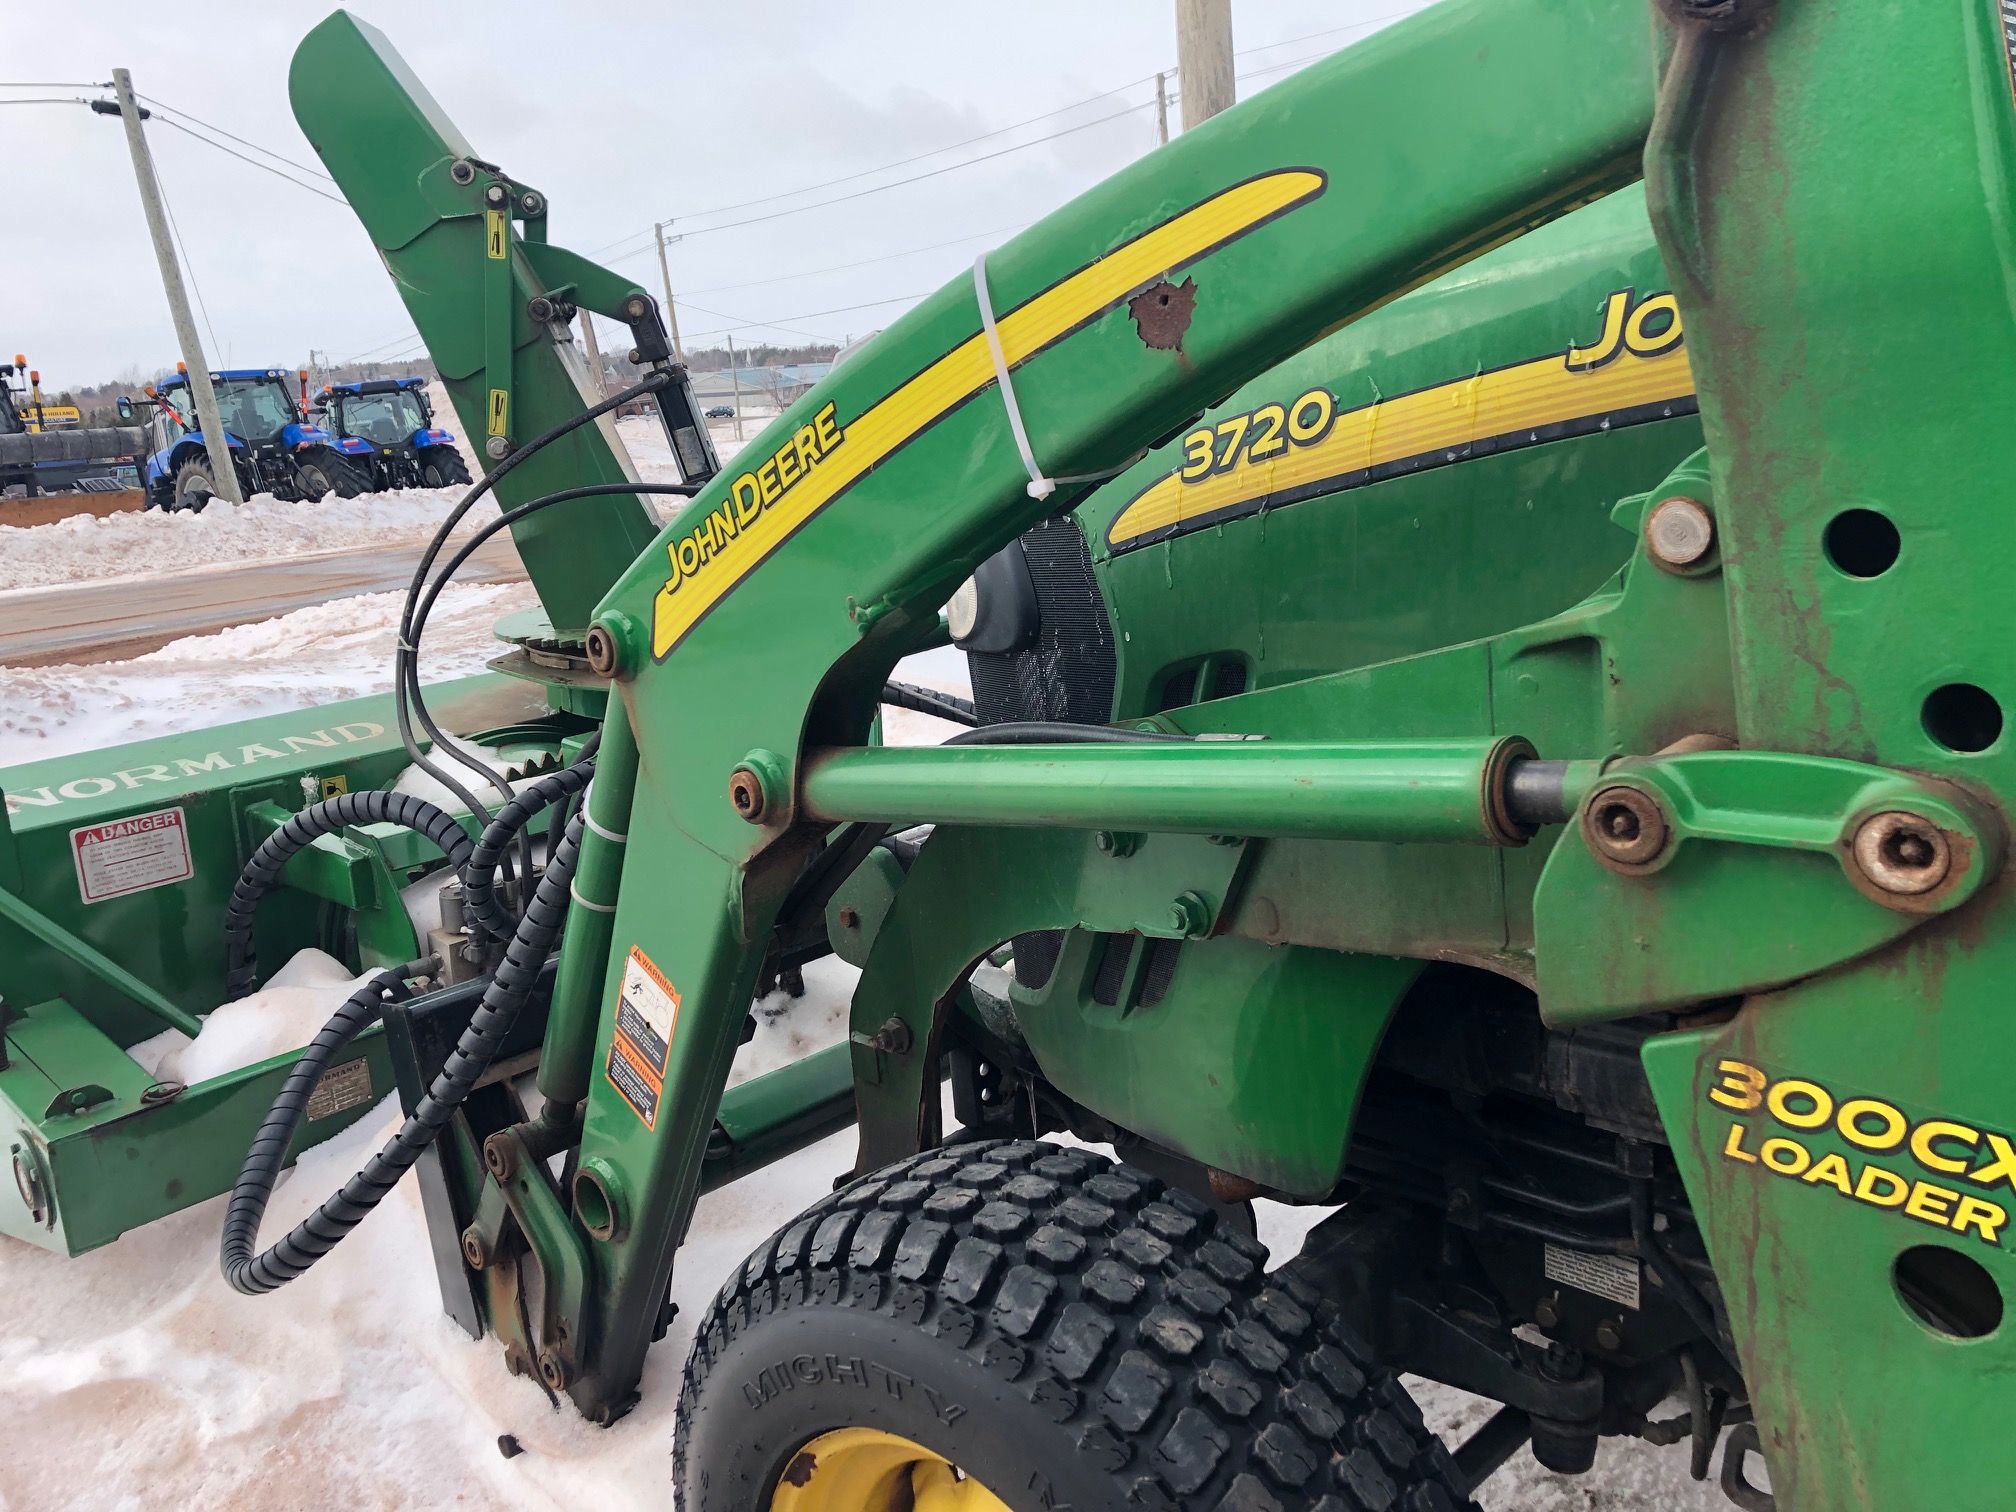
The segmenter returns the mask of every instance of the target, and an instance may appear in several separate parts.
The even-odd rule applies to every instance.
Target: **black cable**
[[[361,1032],[379,1019],[386,993],[397,988],[406,977],[438,969],[438,962],[431,960],[375,973],[358,988],[305,1048],[291,1070],[248,1151],[233,1190],[224,1225],[223,1252],[227,1278],[248,1257],[261,1220],[311,1095],[330,1063]]]
[[[438,598],[463,563],[488,539],[527,515],[559,503],[585,497],[627,494],[657,494],[690,497],[701,490],[695,485],[626,483],[585,486],[544,495],[507,511],[478,530],[435,575],[416,611],[409,591],[406,612],[411,621],[400,642],[411,654],[410,702],[422,724],[439,742],[444,740],[426,706],[417,671],[417,653],[425,623]],[[533,872],[529,834],[521,844],[521,862],[527,879]],[[487,825],[491,816],[484,810],[479,817]],[[472,814],[479,812],[467,795]]]
[[[943,745],[1004,744],[1185,743],[1192,741],[1192,736],[1111,726],[1090,725],[1053,721],[1019,721],[985,725],[949,738]]]
[[[892,680],[885,682],[879,701],[884,705],[926,714],[970,727],[978,727],[979,721],[974,704],[969,700],[936,690]]]
[[[277,880],[289,859],[318,836],[337,832],[354,823],[393,823],[421,834],[441,850],[458,872],[465,866],[474,846],[457,818],[416,796],[377,789],[337,795],[297,813],[264,841],[245,864],[229,900],[224,925],[227,960],[226,1001],[235,1001],[250,992],[257,978],[257,962],[253,942],[253,927],[258,903]]]
[[[337,1245],[390,1191],[436,1137],[491,1064],[522,1009],[564,920],[583,822],[577,817],[562,837],[470,1021],[441,1070],[397,1134],[338,1192],[280,1241],[255,1257],[253,1249],[275,1174],[303,1107],[283,1102],[297,1078],[290,1075],[240,1173],[228,1210],[219,1259],[228,1283],[243,1294],[265,1294],[296,1278]],[[376,1009],[353,998],[323,1032],[337,1046],[356,1034]]]
[[[595,768],[592,754],[523,788],[485,829],[461,869],[465,909],[492,938],[509,939],[518,924],[496,897],[497,869],[513,839],[525,832],[530,820],[557,800],[568,798],[586,788]]]
[[[424,698],[418,698],[417,648],[412,635],[412,612],[437,556],[457,525],[478,500],[519,465],[552,442],[608,412],[643,395],[656,394],[676,380],[672,369],[659,369],[640,381],[557,425],[513,452],[480,480],[447,515],[421,554],[403,606],[395,652],[394,684],[395,716],[403,745],[411,761],[465,803],[470,813],[486,826],[492,815],[469,791],[429,760],[413,734],[411,697],[417,702],[420,723],[438,748],[497,788],[507,803],[513,795],[508,783],[483,763],[455,749],[425,710]]]

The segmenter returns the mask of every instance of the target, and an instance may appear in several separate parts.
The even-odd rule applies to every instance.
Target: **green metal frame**
[[[538,1075],[548,1097],[585,1103],[576,1187],[557,1193],[524,1157],[479,1187],[485,1242],[515,1226],[546,1282],[537,1338],[501,1314],[489,1322],[605,1422],[629,1405],[697,1192],[835,1124],[849,1060],[866,1163],[937,1138],[936,1061],[972,966],[1017,932],[1054,928],[1181,940],[1186,961],[1165,1013],[1090,1015],[1072,977],[1014,996],[1030,1053],[1054,1086],[1188,1157],[1313,1195],[1340,1170],[1356,1096],[1386,1020],[1423,959],[1463,960],[1530,982],[1558,1025],[1701,1004],[1709,1023],[1652,1041],[1644,1059],[1719,1273],[1782,1508],[1975,1504],[2016,1467],[1995,1415],[2010,1335],[1956,1341],[1917,1321],[1892,1275],[1901,1251],[1939,1243],[2014,1283],[2004,1193],[2016,1191],[2016,1122],[1997,1018],[2010,936],[2002,858],[2012,747],[1943,711],[2009,693],[1997,573],[2013,554],[1992,447],[2016,374],[2006,275],[2016,128],[2008,53],[1991,4],[1837,14],[1813,0],[1783,0],[1761,27],[1746,6],[1659,10],[1621,0],[1450,0],[1190,131],[990,254],[984,275],[1034,452],[1053,474],[1088,473],[1154,451],[1102,496],[1033,490],[1011,436],[970,280],[947,285],[803,399],[661,531],[634,497],[580,502],[517,527],[550,624],[604,630],[618,662],[579,884],[595,918],[568,931]],[[545,199],[479,162],[385,43],[340,13],[311,33],[294,62],[296,112],[390,266],[472,432],[502,391],[507,445],[580,411],[584,391],[529,303],[563,298],[611,314],[631,286],[545,243]],[[1464,297],[1437,278],[1634,181],[1643,162],[1658,253],[1624,235],[1613,254],[1678,295],[1668,327],[1635,324],[1650,284],[1602,287],[1600,258],[1524,275],[1594,327],[1561,350],[1563,373],[1641,357],[1659,419],[1625,440],[1507,447],[1443,483],[1400,454],[1376,498],[1335,477],[1306,497],[1237,492],[1269,403],[1292,409],[1355,339],[1371,354],[1300,441],[1311,467],[1330,424],[1398,424],[1411,393],[1491,378],[1454,337],[1411,345],[1400,395],[1377,385],[1376,324]],[[1167,748],[871,750],[877,689],[898,658],[939,638],[938,608],[976,564],[1036,521],[1076,505],[1124,636],[1115,713],[1182,734],[1264,736]],[[908,878],[875,864],[850,1047],[723,1097],[745,1009],[786,891],[835,821],[939,823]],[[1340,517],[1364,526],[1362,553],[1390,577],[1334,651],[1289,627],[1330,590],[1315,572],[1271,601],[1257,568],[1270,529],[1313,543]],[[1468,490],[1583,501],[1557,573],[1523,531],[1501,589]],[[1517,745],[1566,762],[1577,822],[1522,839],[1493,808],[1491,774]],[[1938,889],[1884,893],[1855,843],[1885,813],[1928,827],[1957,860]],[[612,1005],[633,971],[676,993],[676,1030],[648,1113]],[[608,430],[591,426],[515,472],[505,498],[630,477]],[[1679,494],[1713,515],[1715,551],[1673,571],[1646,548],[1649,506]],[[1903,542],[1895,570],[1842,571],[1826,541],[1849,507],[1887,515]],[[1669,839],[1644,865],[1598,859],[1602,803],[1625,792]],[[1456,557],[1417,623],[1404,619],[1407,519]],[[1919,1166],[1894,1204],[1815,1173],[1902,1148]],[[354,899],[373,863],[338,844],[303,864],[304,887]],[[1254,596],[1189,626],[1179,578],[1214,571]],[[145,1022],[157,966],[105,951],[130,983],[120,1033]],[[1212,1066],[1259,1044],[1224,1100],[1179,1118]],[[1238,697],[1168,699],[1232,657],[1251,674]],[[1178,330],[1133,305],[1166,282],[1196,296]],[[1515,360],[1522,296],[1510,289],[1487,339]],[[236,794],[231,825],[273,823],[284,795]],[[44,927],[29,930],[72,971],[119,981]],[[1878,1146],[1892,1115],[1928,1142]]]

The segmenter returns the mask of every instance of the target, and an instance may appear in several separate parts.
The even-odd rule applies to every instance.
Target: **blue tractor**
[[[451,432],[437,428],[423,378],[374,380],[325,386],[316,400],[315,415],[335,438],[330,473],[332,487],[341,496],[401,487],[441,487],[471,483],[471,477]]]
[[[213,371],[211,380],[231,459],[244,497],[267,492],[283,500],[317,501],[334,487],[332,469],[339,454],[329,433],[309,422],[284,369]],[[196,417],[186,370],[179,363],[177,375],[146,391],[153,413],[148,423],[148,457],[142,474],[148,508],[200,511],[215,494],[215,458]],[[133,415],[133,404],[121,398],[121,416]],[[305,398],[305,372],[300,375]]]

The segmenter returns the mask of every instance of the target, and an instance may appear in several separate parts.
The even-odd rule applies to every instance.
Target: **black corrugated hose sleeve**
[[[241,1173],[228,1210],[220,1263],[231,1287],[247,1295],[269,1293],[302,1273],[338,1244],[392,1189],[436,1136],[490,1065],[524,1005],[564,921],[583,823],[578,815],[569,824],[468,1025],[440,1073],[396,1135],[343,1188],[281,1240],[255,1258],[251,1253],[272,1176],[261,1191],[262,1159],[276,1171],[286,1140],[273,1152],[263,1144],[285,1110],[278,1101]],[[323,1033],[352,1037],[368,1018],[345,1030],[339,1020],[377,1011],[375,1004],[360,1009],[354,996]]]
[[[880,698],[882,704],[933,716],[970,727],[977,726],[979,721],[974,704],[969,700],[947,693],[902,682],[891,680],[885,683]]]
[[[236,1286],[236,1273],[248,1266],[260,1223],[293,1138],[315,1086],[332,1061],[360,1032],[379,1019],[385,994],[406,977],[426,969],[427,962],[378,972],[360,986],[320,1031],[293,1066],[251,1146],[235,1184],[225,1219],[222,1249],[224,1270]]]
[[[465,866],[474,847],[457,818],[416,796],[379,790],[340,794],[301,811],[267,839],[247,862],[231,895],[224,926],[227,954],[226,1001],[235,1001],[250,992],[258,976],[252,927],[258,903],[275,882],[291,856],[320,836],[335,833],[352,824],[390,822],[420,833],[441,850],[458,872]]]
[[[521,789],[484,830],[460,870],[463,883],[465,908],[483,930],[496,939],[508,939],[518,925],[495,895],[497,869],[508,847],[530,819],[556,801],[584,790],[594,772],[594,757],[590,755]]]

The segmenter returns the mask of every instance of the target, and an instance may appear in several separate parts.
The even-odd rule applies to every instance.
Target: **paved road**
[[[140,655],[181,637],[268,618],[338,598],[407,588],[419,555],[417,545],[378,551],[336,550],[275,559],[224,564],[142,577],[117,578],[0,592],[0,664],[23,665],[105,661]],[[458,580],[492,582],[522,579],[525,571],[508,539],[489,542],[464,568]]]

